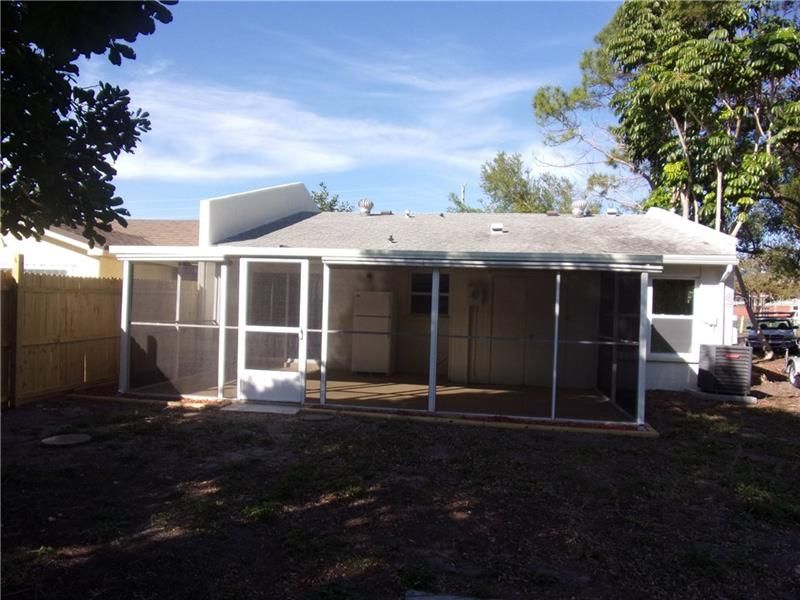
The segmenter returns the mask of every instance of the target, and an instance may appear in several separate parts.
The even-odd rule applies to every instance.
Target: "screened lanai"
[[[128,329],[127,370],[121,377],[121,390],[155,396],[221,399],[243,402],[266,402],[357,410],[392,411],[611,423],[644,422],[644,377],[648,270],[639,265],[562,263],[521,267],[505,264],[390,264],[379,259],[367,265],[332,257],[306,258],[227,257],[211,260],[126,262],[123,327]]]

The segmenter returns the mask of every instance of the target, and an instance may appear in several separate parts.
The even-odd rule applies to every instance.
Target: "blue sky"
[[[432,212],[446,209],[448,193],[466,184],[468,201],[478,202],[480,165],[501,150],[522,153],[535,170],[549,170],[534,158],[553,164],[569,157],[544,146],[530,106],[535,88],[550,83],[569,87],[579,81],[579,57],[616,9],[615,3],[203,3],[185,2],[173,8],[174,21],[133,44],[138,58],[117,68],[101,57],[82,63],[82,80],[102,79],[129,88],[133,104],[150,112],[153,130],[145,134],[135,154],[119,158],[116,186],[132,216],[140,218],[196,218],[200,199],[300,180],[312,191],[323,180],[331,191],[354,204],[363,196],[373,200],[376,208]],[[579,182],[586,172],[573,168],[557,171]]]

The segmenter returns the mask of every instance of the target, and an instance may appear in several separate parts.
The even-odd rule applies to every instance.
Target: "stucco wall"
[[[726,268],[722,266],[666,266],[662,274],[652,276],[650,282],[650,303],[652,303],[652,280],[659,277],[666,278],[674,277],[689,278],[697,282],[694,304],[694,321],[692,331],[693,344],[692,352],[684,357],[671,357],[648,355],[646,387],[650,389],[682,390],[696,388],[699,356],[699,345],[704,344],[727,344],[736,342],[733,332],[733,275],[729,276],[725,281],[721,281]]]
[[[451,307],[450,330],[453,335],[448,344],[449,380],[455,383],[489,383],[494,384],[547,386],[552,379],[552,344],[554,324],[554,299],[555,281],[553,272],[511,272],[461,269],[451,272]],[[534,343],[527,343],[520,339],[526,337],[543,341]]]
[[[100,256],[88,256],[80,249],[54,241],[50,238],[43,238],[41,242],[32,238],[18,240],[12,236],[8,235],[3,237],[3,245],[0,249],[0,268],[11,268],[13,264],[13,258],[16,253],[24,255],[25,267],[26,271],[45,271],[78,277],[121,277],[121,264],[114,257]]]
[[[253,191],[204,200],[200,204],[199,235],[199,245],[203,246],[217,243],[231,236],[300,212],[317,212],[317,208],[305,186],[301,182],[271,187]]]

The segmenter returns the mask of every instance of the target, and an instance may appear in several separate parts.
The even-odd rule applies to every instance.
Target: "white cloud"
[[[153,129],[145,135],[135,155],[124,155],[117,161],[118,177],[178,180],[214,180],[332,173],[367,166],[399,162],[430,163],[446,168],[473,170],[517,133],[513,127],[492,115],[468,123],[450,108],[420,117],[417,122],[395,122],[374,118],[346,118],[324,115],[301,106],[296,102],[267,93],[203,84],[152,79],[130,86],[135,105],[142,106],[150,113]]]
[[[123,155],[117,162],[118,178],[178,181],[214,181],[275,178],[290,179],[344,172],[365,167],[393,165],[422,165],[476,176],[481,164],[499,151],[525,147],[535,135],[532,116],[530,128],[522,128],[497,105],[512,99],[527,103],[538,82],[530,76],[479,73],[474,67],[426,53],[374,53],[369,60],[349,56],[295,37],[292,43],[298,44],[309,61],[325,60],[335,74],[321,83],[332,100],[332,109],[314,109],[293,98],[292,81],[281,80],[282,94],[260,90],[257,82],[248,88],[185,80],[170,73],[172,66],[168,61],[136,66],[134,81],[128,83],[134,106],[143,106],[150,114],[154,129],[145,134],[134,155]],[[401,115],[378,109],[342,117],[341,105],[354,95],[392,98],[407,110]],[[328,89],[332,79],[341,85],[341,97]]]

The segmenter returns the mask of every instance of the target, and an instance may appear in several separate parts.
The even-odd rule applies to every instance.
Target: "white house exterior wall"
[[[199,243],[201,247],[218,243],[229,237],[249,230],[260,225],[273,222],[299,212],[317,212],[318,210],[308,191],[302,183],[275,186],[259,190],[204,200],[200,204]]]
[[[696,281],[694,308],[693,339],[693,348],[690,354],[682,357],[654,356],[648,351],[648,359],[646,381],[647,389],[683,390],[687,389],[696,389],[699,360],[699,345],[704,344],[727,344],[736,343],[733,328],[733,278],[724,266],[668,266],[664,268],[664,273],[651,276],[648,309],[648,314],[652,314],[652,280],[662,278],[689,278]]]
[[[58,243],[51,239],[45,239],[38,241],[32,238],[19,240],[9,235],[3,238],[3,246],[0,250],[0,268],[7,269],[12,267],[14,254],[20,254],[24,255],[26,271],[48,272],[76,277],[121,277],[122,265],[114,256],[89,256],[82,250]]]

